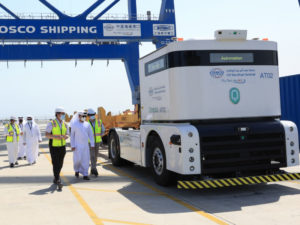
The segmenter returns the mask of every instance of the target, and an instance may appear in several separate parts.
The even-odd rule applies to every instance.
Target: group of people
[[[55,118],[48,123],[46,129],[46,136],[49,140],[49,148],[52,161],[53,173],[54,177],[53,184],[61,185],[60,173],[63,166],[64,159],[66,152],[66,140],[70,137],[71,148],[73,152],[73,159],[75,175],[78,179],[81,173],[84,180],[90,180],[89,176],[89,162],[91,162],[91,174],[98,177],[97,162],[100,146],[102,142],[102,137],[105,131],[105,128],[101,120],[96,120],[96,112],[92,109],[87,110],[87,112],[81,111],[75,113],[69,125],[65,121],[65,110],[61,107],[55,109]],[[5,133],[7,145],[10,167],[13,167],[18,164],[18,159],[27,159],[30,165],[36,163],[39,151],[39,144],[42,140],[40,129],[34,121],[33,116],[28,116],[26,123],[23,122],[23,118],[19,116],[19,123],[13,115],[10,119],[10,123],[5,126]]]
[[[46,130],[46,137],[49,138],[49,147],[52,161],[54,178],[53,183],[59,185],[61,184],[60,173],[63,166],[64,159],[66,152],[66,141],[70,135],[71,148],[73,152],[73,159],[75,175],[78,179],[81,173],[84,180],[90,180],[89,175],[89,163],[91,160],[91,174],[98,176],[98,172],[96,167],[99,149],[105,129],[101,120],[96,120],[96,112],[92,109],[90,109],[86,112],[82,111],[78,112],[77,111],[70,122],[69,126],[64,122],[65,116],[65,110],[61,107],[55,109],[55,119],[48,123]]]
[[[34,121],[33,116],[27,116],[26,121],[27,122],[23,121],[23,117],[18,117],[18,122],[16,117],[12,116],[11,115],[9,123],[5,125],[4,130],[4,134],[6,138],[6,143],[7,145],[9,164],[12,169],[16,165],[18,165],[18,160],[23,160],[23,159],[28,161],[29,165],[35,164],[37,160],[39,153],[39,144],[42,140],[41,134],[40,130],[38,126]]]

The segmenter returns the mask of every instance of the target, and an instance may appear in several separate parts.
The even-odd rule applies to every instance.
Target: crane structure
[[[128,0],[128,18],[122,19],[103,19],[103,16],[112,8],[120,2],[120,0],[114,0],[96,16],[90,16],[92,12],[107,0],[98,0],[82,13],[76,16],[70,16],[62,12],[46,0],[38,0],[56,15],[52,18],[22,18],[0,3],[0,6],[10,17],[0,19],[0,41],[3,43],[0,46],[0,61],[20,60],[24,61],[35,60],[93,60],[99,60],[103,59],[112,60],[122,60],[125,65],[130,86],[132,93],[132,100],[133,104],[139,104],[139,46],[141,42],[151,42],[159,48],[174,40],[176,36],[176,29],[174,0],[162,0],[160,14],[157,20],[151,17],[151,12],[147,12],[147,16],[143,19],[138,18],[136,0]]]

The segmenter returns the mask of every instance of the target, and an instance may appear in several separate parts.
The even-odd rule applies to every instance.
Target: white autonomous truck
[[[140,59],[139,69],[140,81],[140,99],[141,126],[139,130],[133,130],[111,129],[109,133],[109,155],[114,166],[120,166],[125,160],[144,167],[150,167],[156,182],[161,185],[167,185],[172,181],[174,174],[184,179],[210,180],[224,178],[233,178],[232,183],[237,184],[241,183],[235,178],[260,175],[271,175],[266,177],[241,179],[252,183],[256,183],[283,180],[284,176],[274,177],[279,173],[281,168],[299,165],[299,148],[297,127],[293,122],[280,120],[281,114],[277,47],[276,42],[255,40],[247,40],[247,31],[239,30],[221,30],[215,32],[215,40],[195,40],[171,43],[164,47]],[[206,183],[216,187],[220,181]],[[224,186],[228,186],[232,181],[223,182]],[[296,175],[291,177],[300,179],[300,174]],[[189,186],[196,187],[202,185],[195,184]]]

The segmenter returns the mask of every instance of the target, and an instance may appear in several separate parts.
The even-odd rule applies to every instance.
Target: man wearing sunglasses
[[[89,124],[89,123],[86,122],[87,115],[83,112],[79,112],[74,116],[74,120],[72,121],[71,136],[71,147],[74,154],[73,153],[73,158],[75,174],[76,177],[79,178],[79,174],[82,174],[84,180],[91,180],[88,176],[89,164],[90,158],[89,139],[90,141],[91,149],[94,150],[95,143],[94,141],[94,137],[92,129]]]
[[[58,185],[61,186],[62,184],[61,185],[60,173],[63,166],[63,163],[66,152],[66,138],[67,140],[69,134],[69,130],[67,126],[64,121],[65,117],[65,110],[61,107],[55,109],[55,116],[56,118],[50,122],[48,124],[46,128],[46,137],[49,138],[49,147],[52,161],[54,178],[53,183]]]

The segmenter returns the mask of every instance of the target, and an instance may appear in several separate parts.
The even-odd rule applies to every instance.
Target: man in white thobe
[[[26,149],[24,145],[23,144],[23,127],[24,129],[23,117],[18,117],[19,121],[18,125],[20,130],[19,143],[18,161],[19,160],[26,159],[25,153]]]
[[[26,147],[26,152],[27,160],[29,164],[35,164],[37,159],[39,148],[39,142],[43,141],[42,140],[40,130],[38,126],[34,121],[32,116],[28,116],[27,119],[27,121],[24,127],[23,132],[23,143]]]
[[[72,122],[71,133],[71,145],[73,153],[73,159],[75,175],[78,179],[80,173],[81,175],[82,173],[84,181],[85,180],[91,180],[88,176],[90,156],[89,144],[89,140],[90,140],[90,144],[93,150],[95,145],[93,132],[91,126],[86,121],[86,115],[82,112],[78,112],[74,117]]]

